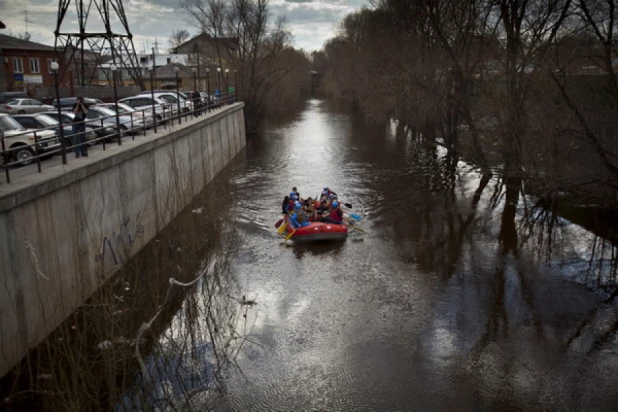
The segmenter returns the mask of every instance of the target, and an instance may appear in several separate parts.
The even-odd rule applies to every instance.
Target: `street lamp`
[[[219,66],[217,69],[217,89],[215,93],[216,98],[217,100],[217,104],[221,105],[221,69]]]
[[[147,66],[150,74],[151,90],[152,113],[153,118],[154,132],[157,133],[157,122],[155,106],[154,93],[154,78],[153,80],[154,72],[154,68],[151,64],[151,66]]]
[[[193,101],[193,107],[194,115],[197,116],[197,104],[198,100],[197,96],[199,96],[199,94],[197,90],[196,81],[196,76],[197,68],[193,66],[192,70],[193,74],[193,86],[194,90]],[[198,98],[201,99],[201,96]]]
[[[176,95],[177,101],[177,108],[178,118],[179,124],[181,124],[180,107],[180,103],[179,84],[179,79],[178,74],[179,68],[178,66],[174,66],[175,77],[176,83],[176,87],[177,97]]]
[[[220,92],[221,89],[221,69],[219,66],[217,69],[217,87]]]
[[[207,111],[210,111],[210,87],[209,78],[210,68],[206,68],[207,84]]]
[[[110,69],[112,73],[113,83],[113,87],[115,107],[116,117],[116,127],[118,143],[120,145],[122,144],[121,139],[121,135],[119,117],[119,113],[117,99],[118,101],[117,94],[116,75],[117,67],[115,64],[111,64]]]
[[[225,82],[227,97],[227,104],[230,104],[229,84],[229,69],[225,69]]]
[[[238,92],[237,75],[237,71],[235,68],[234,73],[234,83],[235,93],[235,97],[238,96]],[[236,102],[236,99],[235,100]]]
[[[58,117],[60,124],[60,137],[61,149],[62,163],[65,164],[67,163],[66,156],[66,147],[64,138],[64,134],[62,117],[61,112],[60,97],[58,80],[58,76],[59,64],[55,61],[51,61],[50,68],[53,73],[54,77],[54,82],[56,97]]]

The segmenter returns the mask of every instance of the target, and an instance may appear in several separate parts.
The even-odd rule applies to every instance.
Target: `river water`
[[[375,127],[320,100],[311,100],[297,118],[271,125],[263,135],[249,139],[246,153],[226,176],[233,194],[232,209],[239,233],[238,252],[229,269],[246,296],[257,303],[248,310],[242,334],[249,338],[222,377],[223,393],[216,406],[220,410],[356,410],[379,411],[410,410],[576,410],[609,411],[618,409],[618,309],[611,294],[615,269],[614,248],[582,228],[547,212],[530,197],[522,197],[517,205],[504,205],[504,191],[497,176],[480,190],[481,179],[472,167],[460,161],[455,169],[440,150],[396,134],[393,129]],[[342,201],[352,203],[354,213],[362,215],[361,231],[353,231],[345,243],[282,246],[272,225],[279,217],[280,198],[295,185],[303,196],[315,196],[325,184],[337,192]]]
[[[98,382],[81,390],[88,395],[97,389],[99,399],[111,398],[116,410],[147,410],[154,405],[162,410],[277,411],[334,410],[341,411],[519,411],[615,411],[618,404],[618,305],[615,298],[616,251],[609,242],[545,209],[531,196],[521,196],[517,204],[505,204],[505,190],[498,175],[485,182],[470,164],[450,161],[441,150],[397,133],[394,127],[376,127],[326,101],[310,100],[297,116],[270,123],[263,134],[249,137],[247,147],[217,178],[174,225],[180,228],[166,239],[161,233],[147,259],[129,265],[142,274],[142,284],[121,273],[108,305],[110,314],[130,313],[127,336],[155,338],[156,342],[140,347],[141,355],[131,346],[125,355],[112,354],[107,348],[127,342],[111,335],[86,341],[83,367],[62,367],[45,375],[60,381],[58,370],[68,369],[68,386],[75,389],[81,382],[70,377],[93,364],[91,375],[111,364],[126,363],[123,382],[133,381],[133,390],[115,392],[119,374],[110,373],[108,390]],[[315,196],[327,185],[363,219],[345,242],[285,246],[272,225],[281,217],[280,200],[296,185],[302,196]],[[184,272],[203,276],[181,296],[165,293],[169,277]],[[128,304],[128,293],[146,289],[161,302]],[[140,324],[150,320],[150,331],[134,334]],[[71,323],[62,339],[66,343],[76,328]],[[213,232],[199,226],[201,221],[220,228]],[[178,236],[191,238],[182,244]],[[73,410],[100,410],[82,407]]]

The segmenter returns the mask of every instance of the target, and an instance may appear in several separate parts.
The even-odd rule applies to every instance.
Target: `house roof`
[[[188,54],[194,52],[194,47],[198,46],[201,44],[207,43],[214,44],[215,41],[218,41],[221,46],[230,50],[236,50],[238,47],[238,38],[232,37],[221,37],[216,39],[205,33],[202,33],[183,43],[176,47],[174,50],[177,53],[181,53]]]
[[[49,51],[55,51],[54,47],[26,40],[20,39],[16,37],[0,34],[0,47],[5,50],[26,50]]]

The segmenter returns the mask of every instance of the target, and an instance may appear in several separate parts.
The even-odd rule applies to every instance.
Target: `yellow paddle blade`
[[[287,235],[285,239],[285,241],[289,240],[296,231],[295,229]]]
[[[284,222],[278,229],[278,233],[281,234],[283,234],[285,231],[287,227],[287,223]]]

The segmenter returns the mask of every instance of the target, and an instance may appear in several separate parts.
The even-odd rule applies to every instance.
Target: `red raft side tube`
[[[329,240],[342,240],[346,238],[348,234],[348,227],[344,224],[338,224],[319,222],[310,222],[310,225],[298,228],[291,237],[290,240],[297,242],[307,242]],[[288,233],[291,233],[293,229],[288,227]]]

